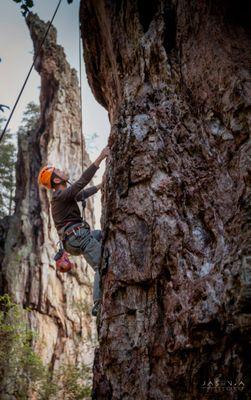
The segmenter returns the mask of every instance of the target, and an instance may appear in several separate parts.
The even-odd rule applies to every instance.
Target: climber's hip
[[[101,253],[101,243],[100,243],[102,235],[100,230],[91,231],[89,226],[86,222],[85,224],[79,224],[75,226],[74,225],[64,232],[64,239],[63,241],[65,250],[69,253],[73,255],[78,255],[83,254],[87,262],[95,269],[97,269],[100,263]]]

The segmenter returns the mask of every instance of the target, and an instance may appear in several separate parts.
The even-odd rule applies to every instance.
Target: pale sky
[[[0,0],[0,57],[2,61],[0,64],[0,103],[8,105],[11,110],[32,62],[33,52],[33,45],[23,17],[22,17],[19,4],[11,0]],[[82,69],[83,123],[84,135],[96,133],[99,135],[93,144],[98,148],[89,152],[92,162],[107,143],[110,127],[106,110],[97,103],[89,87],[84,69],[84,62],[82,59]],[[67,59],[71,66],[79,72],[79,64],[78,53],[79,43],[78,20],[79,0],[74,0],[72,4],[68,5],[67,0],[63,0],[53,23],[57,30],[58,43],[64,47]],[[23,112],[30,101],[39,102],[39,94],[40,78],[36,71],[33,70],[10,124],[10,130],[16,132],[22,119]],[[40,18],[46,21],[50,20],[58,3],[58,0],[34,0],[34,6],[32,11],[38,14]],[[95,199],[96,228],[99,228],[100,211],[100,195],[96,193]],[[99,172],[94,180],[96,184],[100,181],[104,168],[100,168]],[[8,118],[10,110],[0,115]]]

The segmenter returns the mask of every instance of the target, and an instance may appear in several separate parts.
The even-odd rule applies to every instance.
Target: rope
[[[81,133],[81,161],[82,171],[83,173],[84,165],[84,155],[83,138],[83,126],[82,109],[83,105],[82,98],[82,64],[81,59],[82,55],[81,48],[81,36],[80,25],[79,28],[79,71],[80,89],[80,115]]]
[[[40,53],[42,47],[45,41],[51,27],[54,19],[56,15],[62,0],[59,0],[58,4],[53,15],[48,27],[42,40],[37,53],[34,58],[33,62],[31,66],[24,82],[17,98],[13,108],[8,119],[0,137],[0,143],[8,127],[10,121],[13,115],[17,105],[19,101],[25,87],[32,71],[36,61]]]
[[[81,162],[82,172],[83,174],[84,166],[84,148],[83,129],[83,122],[82,111],[83,107],[82,94],[82,64],[81,60],[82,58],[82,54],[81,49],[82,51],[81,44],[81,35],[80,24],[79,26],[79,73],[80,93],[80,125],[81,139]],[[82,217],[84,220],[85,214],[85,207],[82,203]]]

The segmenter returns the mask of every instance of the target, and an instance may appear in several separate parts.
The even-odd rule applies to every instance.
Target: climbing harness
[[[64,231],[63,236],[63,240],[65,240],[65,239],[73,234],[77,237],[77,232],[83,228],[88,229],[90,228],[89,224],[85,221],[84,221],[78,225],[75,225],[75,226],[71,228],[71,226]]]
[[[66,238],[70,237],[73,233],[75,237],[78,237],[79,232],[82,228],[89,229],[91,229],[90,228],[89,224],[85,221],[83,221],[83,222],[77,225],[76,224],[72,225],[72,222],[65,230],[65,227],[62,233],[61,231],[60,238],[61,240],[56,244],[59,245],[59,249],[54,257],[55,262],[56,260],[56,269],[60,272],[69,272],[73,267],[73,265],[70,260],[68,254],[65,250],[64,247],[64,242],[68,239]]]
[[[56,15],[62,0],[59,0],[59,1],[54,13],[43,38],[37,52],[35,56],[32,64],[27,75],[25,80],[19,93],[15,103],[9,117],[1,134],[0,138],[0,142],[1,142],[10,122],[15,110],[18,103],[25,87],[32,71],[36,61],[39,55],[43,45],[45,41],[51,27],[54,19]]]

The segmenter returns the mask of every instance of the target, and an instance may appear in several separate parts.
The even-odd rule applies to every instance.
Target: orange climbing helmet
[[[47,189],[51,189],[52,187],[51,181],[52,175],[55,169],[55,167],[54,166],[46,165],[48,166],[44,166],[40,171],[38,177],[38,184],[45,186]]]

